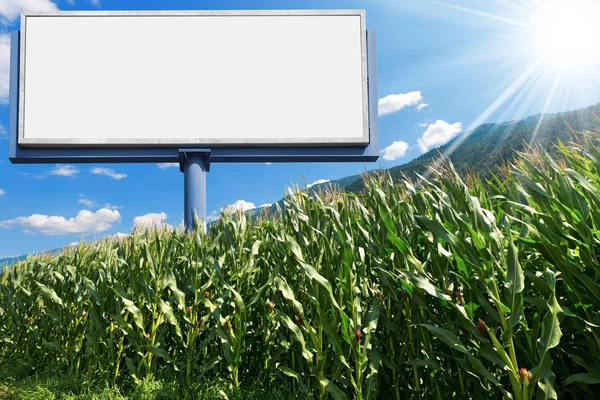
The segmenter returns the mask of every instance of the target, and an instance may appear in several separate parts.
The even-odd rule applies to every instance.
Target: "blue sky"
[[[8,33],[19,28],[18,15],[23,8],[31,10],[210,9],[366,9],[367,27],[376,29],[380,109],[380,160],[376,163],[214,164],[208,176],[208,213],[217,213],[220,208],[235,204],[256,207],[279,200],[289,184],[337,179],[379,167],[387,168],[405,163],[455,136],[484,122],[507,121],[542,112],[555,112],[579,108],[600,102],[599,64],[593,49],[586,48],[587,30],[563,43],[563,36],[554,36],[556,29],[544,32],[544,26],[552,23],[556,9],[543,10],[536,0],[507,1],[453,0],[440,1],[420,0],[235,1],[81,0],[0,0],[0,258],[61,247],[75,241],[131,231],[134,226],[151,219],[179,226],[183,217],[183,177],[178,168],[153,164],[57,165],[12,165],[7,158],[8,91]],[[577,0],[583,15],[590,14],[585,5],[589,0]],[[564,28],[566,33],[580,29],[575,24]],[[567,52],[574,63],[560,58]]]

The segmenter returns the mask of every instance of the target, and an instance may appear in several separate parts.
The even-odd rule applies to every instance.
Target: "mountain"
[[[0,274],[1,274],[4,268],[21,261],[25,260],[28,256],[28,254],[15,257],[1,258],[0,261]],[[47,251],[42,252],[42,253],[49,254],[54,253],[58,253],[64,250],[64,248],[57,248],[59,249],[55,249]],[[31,254],[35,254],[37,253],[33,253]]]
[[[573,138],[572,131],[579,132],[586,130],[600,129],[600,103],[595,105],[571,111],[552,114],[540,114],[509,122],[483,124],[470,131],[462,133],[446,144],[427,152],[407,163],[386,170],[397,183],[405,175],[414,180],[417,174],[422,175],[426,172],[427,166],[455,145],[456,147],[447,158],[451,160],[457,171],[461,174],[471,171],[485,175],[494,172],[495,167],[514,158],[516,152],[525,150],[527,145],[537,143],[552,155],[558,151],[552,147],[559,140],[566,144]],[[315,192],[322,188],[332,187],[352,193],[359,193],[364,187],[362,175],[352,175],[337,180],[315,185],[309,188],[309,192]],[[273,205],[267,209],[255,209],[247,212],[247,216],[253,218],[266,211],[268,215],[275,215],[277,208]],[[276,203],[283,209],[283,199]],[[369,173],[380,172],[382,170],[374,170]]]
[[[459,173],[463,174],[469,171],[484,174],[489,174],[494,171],[496,166],[513,159],[516,151],[525,151],[527,144],[538,144],[552,154],[557,152],[552,146],[559,140],[566,144],[573,139],[572,130],[578,132],[588,130],[600,129],[600,102],[598,104],[572,111],[550,114],[540,114],[513,121],[494,124],[490,123],[481,125],[471,131],[463,133],[441,147],[429,151],[417,158],[405,164],[391,168],[387,170],[396,182],[400,180],[403,174],[411,178],[415,178],[417,173],[421,175],[426,172],[426,167],[437,157],[456,145],[455,149],[446,158],[450,159]],[[363,187],[363,180],[352,177],[347,177],[335,182],[349,192],[358,193]],[[351,184],[343,185],[347,182]]]
[[[21,255],[23,256],[8,258],[4,258],[0,259],[0,274],[4,268],[5,267],[9,266],[17,262],[24,260],[27,256],[28,255]]]

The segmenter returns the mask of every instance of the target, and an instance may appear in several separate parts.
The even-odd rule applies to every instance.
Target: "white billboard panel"
[[[19,106],[19,145],[25,147],[108,147],[205,145],[216,146],[284,146],[288,145],[333,146],[363,146],[369,143],[365,11],[299,11],[200,11],[178,12],[72,12],[24,14],[22,18]]]

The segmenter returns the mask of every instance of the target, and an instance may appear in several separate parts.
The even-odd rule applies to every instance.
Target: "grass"
[[[0,362],[0,399],[5,400],[19,399],[28,400],[52,400],[56,399],[77,400],[177,400],[182,398],[182,393],[186,393],[189,398],[210,400],[225,398],[228,387],[228,381],[215,379],[211,381],[195,384],[191,390],[186,390],[174,375],[166,373],[162,379],[155,379],[139,382],[125,382],[121,388],[109,385],[104,382],[90,382],[83,376],[75,376],[71,374],[58,374],[51,367],[37,372],[30,364],[12,360]],[[241,398],[249,400],[282,400],[286,397],[275,388],[248,387],[241,390]]]

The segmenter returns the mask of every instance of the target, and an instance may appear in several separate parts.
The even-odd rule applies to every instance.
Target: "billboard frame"
[[[162,146],[152,147],[72,147],[66,148],[54,147],[48,148],[22,147],[18,144],[19,98],[20,64],[20,31],[12,31],[11,35],[9,105],[9,132],[8,155],[11,162],[15,164],[74,163],[157,163],[180,162],[179,148]],[[269,146],[247,147],[238,146],[232,147],[211,147],[210,163],[241,162],[375,162],[379,156],[378,108],[376,62],[376,38],[374,30],[367,29],[367,77],[369,141],[368,146],[311,147],[305,146],[285,147]],[[206,149],[207,145],[198,145],[198,148]]]

